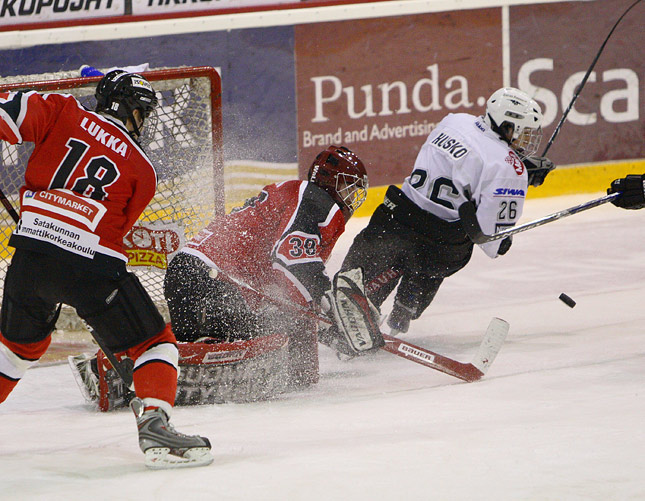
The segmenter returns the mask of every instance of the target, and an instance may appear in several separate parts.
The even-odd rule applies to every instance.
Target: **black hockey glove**
[[[618,197],[610,202],[616,206],[625,209],[640,209],[645,207],[645,174],[641,175],[629,175],[624,178],[617,179],[612,182],[610,187],[607,191],[608,194],[619,192],[623,193]]]
[[[544,183],[546,177],[551,171],[555,169],[555,164],[545,157],[529,157],[522,160],[527,170],[528,176],[528,182],[529,186],[538,187]]]
[[[510,248],[512,244],[512,236],[510,236],[503,239],[500,244],[497,254],[501,256],[506,254]]]

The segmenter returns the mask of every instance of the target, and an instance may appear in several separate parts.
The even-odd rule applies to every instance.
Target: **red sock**
[[[154,361],[145,364],[136,369],[133,374],[133,378],[137,396],[142,399],[147,398],[153,398],[165,401],[174,406],[174,404],[177,387],[177,370],[172,366],[163,362]]]
[[[38,342],[22,344],[9,341],[0,332],[0,342],[8,348],[14,353],[26,360],[33,361],[39,360],[46,352],[51,342],[51,336],[49,336],[43,340]]]
[[[19,382],[22,375],[33,362],[37,361],[47,350],[51,341],[51,335],[43,340],[33,343],[20,344],[7,340],[0,332],[0,341],[15,357],[9,354],[6,360],[11,376],[0,374],[0,403],[5,401],[8,396]]]
[[[18,384],[19,380],[15,380],[9,379],[0,374],[0,403],[4,402],[8,396],[15,387]]]
[[[177,356],[176,347],[176,340],[169,323],[157,335],[143,343],[130,349],[127,353],[135,362],[135,369],[133,373],[133,379],[136,393],[138,398],[152,398],[162,400],[173,406],[175,400],[177,385],[177,369],[175,365]]]

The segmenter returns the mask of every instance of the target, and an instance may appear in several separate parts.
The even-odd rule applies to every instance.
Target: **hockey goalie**
[[[307,181],[296,180],[265,186],[260,193],[226,215],[216,217],[170,261],[165,277],[164,290],[173,330],[179,343],[180,367],[176,405],[188,405],[261,400],[318,382],[318,341],[349,357],[371,352],[384,345],[379,329],[379,312],[365,297],[362,269],[358,268],[339,273],[331,281],[325,271],[325,264],[347,221],[365,199],[368,181],[364,163],[346,147],[331,146],[318,155],[310,167]],[[85,396],[103,411],[127,404],[128,389],[102,353],[94,357],[72,357],[70,363]]]

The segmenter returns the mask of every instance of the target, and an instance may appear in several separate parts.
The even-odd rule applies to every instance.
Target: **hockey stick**
[[[625,15],[637,4],[642,0],[637,0],[629,6],[616,22],[605,39],[588,69],[580,83],[577,87],[576,91],[549,140],[542,154],[542,158],[545,156],[552,145],[570,111],[573,107],[578,97],[586,83],[609,39]]]
[[[463,363],[407,342],[395,337],[382,333],[385,344],[381,349],[395,355],[455,377],[467,382],[473,382],[481,379],[487,371],[497,355],[508,333],[509,325],[506,321],[498,318],[493,318],[490,323],[476,354],[471,363]],[[290,301],[268,296],[241,280],[218,271],[216,272],[239,286],[251,292],[260,299],[285,309],[330,325],[333,324],[331,320],[311,310]],[[218,275],[212,274],[213,279]]]
[[[129,388],[132,383],[132,376],[124,368],[113,353],[105,344],[101,338],[86,324],[92,336],[101,350],[103,351],[105,355],[125,384]],[[2,189],[0,189],[0,201],[15,223],[18,224],[20,217],[4,193]]]
[[[9,214],[16,224],[17,224],[19,220],[19,216],[10,202],[2,190],[0,188],[0,201]]]
[[[488,235],[483,232],[476,216],[476,208],[473,201],[466,202],[459,207],[459,213],[462,225],[471,240],[477,244],[481,244],[505,238],[531,229],[584,211],[604,204],[617,198],[621,193],[617,192],[584,203],[552,214],[533,221]]]

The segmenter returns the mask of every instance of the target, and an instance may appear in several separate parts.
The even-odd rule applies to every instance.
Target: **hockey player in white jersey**
[[[448,114],[427,138],[416,159],[413,171],[405,180],[401,188],[389,186],[383,203],[374,212],[367,227],[356,237],[342,265],[343,270],[363,266],[368,297],[378,308],[397,287],[393,310],[386,321],[394,334],[407,331],[411,320],[419,317],[432,301],[444,278],[453,274],[465,266],[471,258],[473,246],[460,223],[458,209],[463,202],[472,201],[477,205],[477,218],[483,230],[489,233],[514,225],[521,216],[528,185],[540,186],[554,165],[546,158],[534,157],[541,139],[542,114],[539,105],[524,92],[513,88],[502,88],[493,93],[487,102],[484,116],[479,117],[464,113]],[[511,238],[482,244],[483,251],[492,258],[505,254],[510,248]]]

